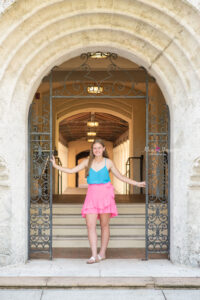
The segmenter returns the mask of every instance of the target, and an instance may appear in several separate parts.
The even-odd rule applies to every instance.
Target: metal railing
[[[134,180],[139,181],[143,181],[143,167],[144,155],[142,155],[138,157],[130,157],[127,159],[126,166],[126,175],[129,179],[133,175]],[[137,174],[135,174],[134,169],[136,169],[136,167],[134,168],[135,161],[139,160],[139,175],[137,169]],[[130,185],[126,183],[126,194],[131,194],[131,192]],[[140,188],[140,194],[143,194],[143,190],[144,189]]]
[[[57,185],[57,192],[58,194],[62,194],[62,172],[58,170]],[[56,163],[60,166],[62,166],[62,163],[59,157],[57,156],[55,157]]]

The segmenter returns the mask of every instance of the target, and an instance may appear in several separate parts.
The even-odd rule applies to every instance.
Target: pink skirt
[[[98,214],[98,219],[100,219],[99,213],[100,214],[107,213],[111,213],[110,218],[114,217],[118,215],[118,213],[114,197],[114,189],[113,185],[109,182],[108,183],[102,184],[89,184],[86,196],[81,212],[83,218],[85,218],[87,213],[88,214]]]

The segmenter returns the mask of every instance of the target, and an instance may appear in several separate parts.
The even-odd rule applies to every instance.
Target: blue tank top
[[[110,179],[109,172],[106,166],[106,157],[105,159],[105,166],[98,171],[93,170],[95,169],[90,168],[89,173],[89,175],[87,177],[87,183],[90,184],[98,184],[107,183],[111,181]]]

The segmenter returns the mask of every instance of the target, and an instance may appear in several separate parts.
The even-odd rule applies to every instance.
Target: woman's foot
[[[98,255],[97,257],[92,256],[88,259],[90,260],[87,260],[87,264],[89,264],[98,263],[99,261]]]
[[[104,256],[99,255],[101,254],[96,255],[98,256],[99,261],[104,260],[107,258]]]

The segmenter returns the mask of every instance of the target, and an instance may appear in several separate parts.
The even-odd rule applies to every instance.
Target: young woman
[[[110,218],[118,215],[118,213],[114,197],[114,189],[109,176],[109,170],[121,181],[140,187],[145,187],[145,182],[137,182],[122,175],[115,166],[112,160],[109,159],[105,146],[102,140],[98,139],[93,142],[90,151],[90,156],[75,167],[70,169],[59,166],[55,163],[55,159],[53,156],[51,160],[53,167],[59,170],[70,174],[78,172],[83,169],[86,169],[86,173],[88,186],[88,189],[84,203],[81,211],[82,217],[86,218],[86,221],[88,233],[88,237],[91,249],[92,255],[87,262],[91,264],[97,262],[106,258],[106,251],[110,236],[109,223]],[[101,231],[101,246],[100,251],[97,255],[97,240],[96,225],[97,219],[100,219]]]

